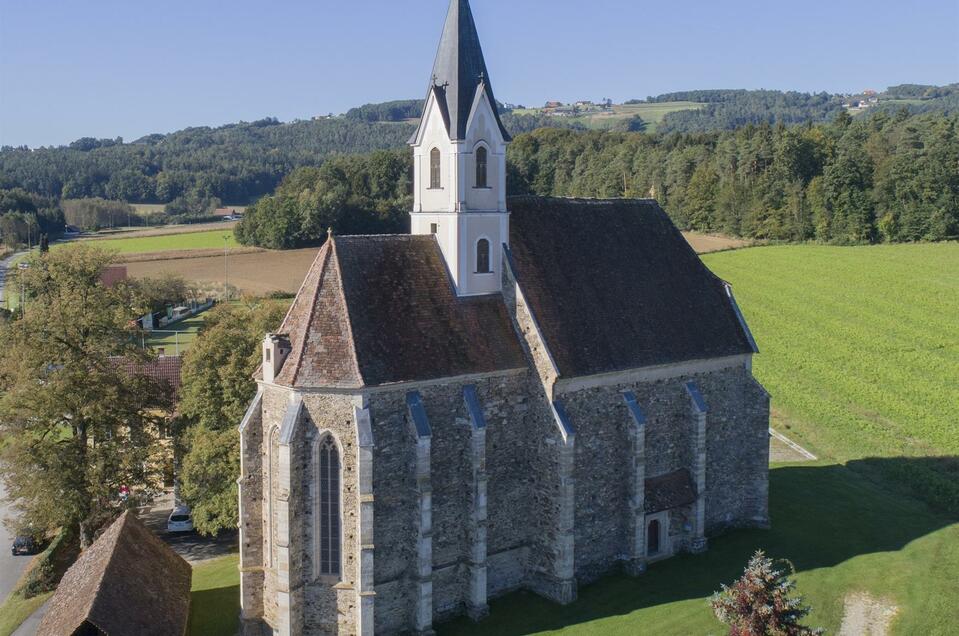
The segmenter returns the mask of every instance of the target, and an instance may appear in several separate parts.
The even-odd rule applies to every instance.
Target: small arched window
[[[477,244],[477,273],[484,274],[491,272],[490,263],[490,242],[486,239],[480,239]]]
[[[318,501],[319,533],[318,539],[319,559],[319,574],[326,576],[339,576],[341,568],[341,531],[340,508],[340,461],[337,447],[332,437],[328,435],[320,443],[318,449]]]
[[[433,148],[430,153],[430,189],[439,189],[442,187],[441,176],[441,151],[437,148]]]
[[[648,524],[647,539],[647,555],[655,555],[659,553],[661,549],[661,539],[660,535],[661,529],[661,525],[659,520],[653,520]]]
[[[484,147],[479,147],[475,154],[476,169],[475,182],[475,188],[488,188],[488,150]]]

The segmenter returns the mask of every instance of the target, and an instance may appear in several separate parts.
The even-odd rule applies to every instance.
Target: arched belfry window
[[[433,148],[430,153],[430,189],[439,189],[442,187],[441,174],[441,151],[437,148]]]
[[[479,240],[477,244],[477,273],[484,274],[491,272],[490,263],[490,244],[488,240],[484,238]]]
[[[341,512],[340,489],[340,461],[338,448],[331,435],[327,435],[319,442],[317,463],[318,475],[318,537],[318,573],[323,576],[339,576],[341,571]]]
[[[476,169],[475,182],[475,188],[488,188],[488,152],[486,148],[481,146],[477,150],[475,154]]]

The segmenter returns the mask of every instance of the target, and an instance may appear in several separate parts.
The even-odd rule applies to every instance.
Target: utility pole
[[[223,238],[224,242],[224,292],[229,301],[228,278],[228,236],[224,234]]]

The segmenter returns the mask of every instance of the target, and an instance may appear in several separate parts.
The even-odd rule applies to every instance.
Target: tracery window
[[[340,465],[338,449],[332,437],[328,435],[320,442],[318,449],[318,509],[319,533],[318,540],[319,574],[326,576],[339,576],[341,569]]]

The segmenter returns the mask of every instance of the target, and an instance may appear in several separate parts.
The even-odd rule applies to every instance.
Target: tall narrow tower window
[[[340,464],[337,446],[331,436],[327,435],[320,443],[318,449],[318,502],[319,531],[318,542],[319,574],[326,576],[339,576],[341,568],[340,488]]]
[[[490,242],[486,239],[480,239],[477,244],[477,273],[486,274],[491,272],[490,263]]]
[[[433,148],[430,153],[430,189],[441,189],[442,185],[441,178],[441,151],[437,148]]]
[[[476,152],[475,156],[476,166],[475,188],[488,188],[488,150],[484,147],[479,147]]]

